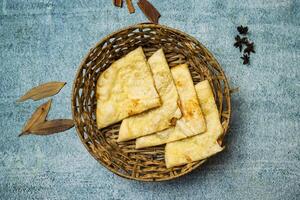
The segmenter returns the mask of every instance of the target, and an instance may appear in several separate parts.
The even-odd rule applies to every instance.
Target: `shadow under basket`
[[[220,117],[224,130],[224,135],[227,131],[231,115],[230,96],[230,89],[224,73],[220,65],[210,52],[199,42],[194,38],[182,32],[162,25],[152,24],[138,24],[120,30],[109,35],[95,45],[83,60],[78,70],[73,84],[72,99],[72,113],[78,135],[82,142],[93,157],[104,166],[111,171],[120,176],[130,179],[145,181],[161,181],[173,179],[188,173],[202,164],[205,160],[195,162],[178,167],[167,169],[164,160],[164,145],[142,149],[135,149],[135,141],[117,143],[117,139],[120,125],[119,123],[100,130],[97,129],[96,120],[96,83],[100,74],[109,67],[112,63],[138,47],[142,46],[148,59],[158,48],[163,48],[165,54],[170,67],[175,66],[179,64],[188,63],[194,84],[204,80],[209,80],[212,87],[219,112]]]

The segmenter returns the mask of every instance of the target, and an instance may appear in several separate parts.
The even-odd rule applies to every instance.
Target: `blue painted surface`
[[[226,139],[226,150],[208,161],[205,165],[188,175],[170,182],[158,183],[145,183],[125,180],[109,172],[90,156],[79,140],[73,128],[65,133],[47,137],[17,137],[23,124],[33,111],[41,102],[27,102],[19,105],[13,102],[28,89],[43,82],[56,80],[67,81],[67,85],[54,99],[49,118],[69,118],[71,114],[70,104],[71,86],[77,67],[89,48],[106,35],[124,26],[146,21],[139,9],[134,15],[129,15],[126,8],[118,9],[113,7],[110,0],[26,0],[0,0],[0,131],[0,199],[7,199],[181,199],[231,199],[300,199],[300,166],[299,129],[300,110],[300,4],[299,0],[226,0],[222,1],[212,0],[187,0],[163,1],[155,0],[151,1],[162,13],[161,23],[181,30],[194,36],[211,50],[223,67],[233,87],[240,87],[240,91],[232,96],[232,105],[233,113],[230,132]],[[256,44],[256,54],[251,56],[251,66],[242,66],[239,51],[232,46],[236,32],[235,27],[239,24],[248,25],[250,29],[250,37]]]

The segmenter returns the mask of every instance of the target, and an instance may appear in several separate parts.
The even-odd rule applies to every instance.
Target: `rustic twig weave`
[[[118,134],[120,123],[119,123],[98,131],[96,124],[96,83],[99,75],[115,61],[141,45],[147,57],[160,48],[163,48],[170,67],[183,63],[188,63],[195,84],[200,81],[205,79],[209,80],[214,92],[219,111],[222,124],[226,133],[229,123],[231,111],[230,100],[230,89],[226,78],[222,69],[219,64],[210,52],[200,43],[192,37],[180,31],[165,26],[153,24],[138,24],[118,31],[109,35],[99,42],[92,48],[88,54],[83,60],[76,75],[73,86],[72,105],[73,117],[75,121],[78,134],[82,142],[93,157],[111,171],[123,177],[131,179],[146,181],[159,181],[172,179],[186,174],[202,164],[205,160],[169,169],[166,168],[164,160],[164,146],[154,147],[136,150],[134,141],[130,141],[121,143],[116,142]]]

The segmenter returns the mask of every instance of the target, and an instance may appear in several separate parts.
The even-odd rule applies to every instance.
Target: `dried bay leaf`
[[[54,120],[46,121],[35,125],[31,127],[29,131],[31,134],[40,135],[48,135],[60,132],[63,132],[73,127],[74,125],[74,121],[70,119],[56,119]]]
[[[126,0],[127,7],[130,14],[134,13],[135,11],[135,9],[132,3],[132,0]]]
[[[151,3],[146,0],[139,0],[138,5],[142,11],[151,22],[158,24],[159,17],[161,16],[159,12],[157,10]]]
[[[29,99],[36,100],[34,101],[44,98],[52,96],[58,93],[63,87],[66,83],[64,82],[47,82],[49,83],[45,83],[33,88],[23,95],[17,102],[21,102],[25,101]]]
[[[52,101],[50,98],[50,100],[43,104],[38,107],[29,119],[25,124],[22,130],[22,133],[18,136],[21,136],[25,134],[28,134],[31,127],[37,124],[44,122],[46,119],[46,118],[51,106]]]

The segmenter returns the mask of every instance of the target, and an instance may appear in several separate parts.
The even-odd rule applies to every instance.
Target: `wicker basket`
[[[83,60],[79,68],[73,84],[72,107],[73,117],[75,121],[78,134],[82,142],[93,157],[111,171],[125,178],[146,181],[158,181],[169,180],[181,176],[190,172],[206,161],[204,160],[169,169],[166,168],[164,160],[164,145],[149,148],[136,150],[134,141],[125,142],[119,145],[116,141],[120,125],[119,123],[98,131],[96,124],[96,97],[95,92],[97,79],[102,72],[106,69],[115,61],[137,47],[142,46],[147,57],[151,56],[153,52],[162,47],[166,55],[170,67],[183,63],[188,63],[195,84],[200,81],[205,79],[209,80],[213,88],[219,111],[222,124],[226,133],[229,123],[231,110],[230,103],[230,89],[226,78],[219,64],[210,52],[200,43],[194,38],[180,31],[165,26],[154,24],[138,24],[118,31],[109,35],[99,42],[92,48],[88,54]]]

